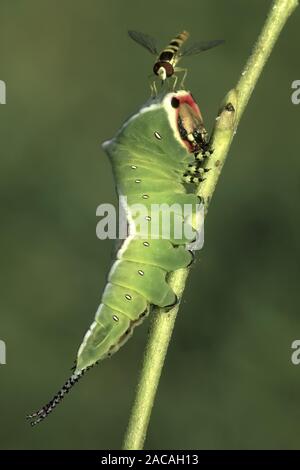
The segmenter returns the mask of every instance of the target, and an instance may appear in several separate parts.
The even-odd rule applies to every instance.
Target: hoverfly
[[[183,75],[180,85],[183,89],[185,80],[187,73],[187,69],[177,67],[177,64],[182,57],[196,54],[212,48],[225,42],[223,40],[201,41],[197,42],[186,48],[181,49],[183,45],[189,37],[189,33],[187,31],[183,31],[170,41],[168,45],[159,53],[157,48],[155,39],[148,35],[137,31],[129,30],[128,33],[133,40],[148,50],[152,54],[158,56],[153,67],[153,72],[148,78],[152,77],[154,75],[160,78],[163,84],[167,78],[174,76],[175,78],[173,85],[173,89],[175,89],[178,77],[174,74],[182,71]],[[156,86],[154,80],[151,85],[151,89],[156,95]]]

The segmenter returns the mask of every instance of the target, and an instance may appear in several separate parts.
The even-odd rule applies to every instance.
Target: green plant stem
[[[224,100],[218,115],[212,135],[211,142],[214,153],[208,160],[206,167],[210,169],[206,174],[206,180],[200,184],[197,193],[203,201],[206,213],[224,164],[238,124],[246,107],[250,97],[264,66],[281,31],[287,20],[298,4],[298,0],[275,0],[272,4],[265,24],[235,88],[228,93]],[[143,448],[151,413],[165,358],[179,308],[179,303],[172,310],[167,313],[162,309],[156,309],[153,315],[149,333],[149,337],[144,356],[143,363],[137,388],[136,395],[124,441],[123,450],[138,450]],[[180,299],[182,298],[189,270],[185,269],[180,269],[170,275],[169,284]]]

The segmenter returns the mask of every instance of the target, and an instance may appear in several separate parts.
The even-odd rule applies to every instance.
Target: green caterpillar
[[[169,237],[164,236],[162,223],[158,225],[158,231],[155,238],[151,237],[151,230],[155,227],[150,215],[146,216],[148,224],[144,230],[137,234],[137,216],[133,210],[134,204],[142,204],[149,212],[155,203],[160,208],[157,214],[159,222],[165,217],[168,205],[175,204],[171,212],[174,217],[170,228],[174,228],[176,216],[183,225],[185,216],[181,210],[186,204],[193,209],[188,223],[194,227],[196,208],[199,204],[198,197],[193,193],[188,193],[184,183],[197,183],[201,181],[204,170],[200,167],[204,158],[208,153],[207,135],[199,109],[191,94],[184,90],[159,96],[148,103],[136,114],[127,121],[113,139],[103,144],[103,148],[110,158],[119,196],[127,196],[127,214],[131,228],[128,236],[118,251],[108,277],[108,282],[94,320],[86,334],[79,349],[74,372],[59,392],[48,404],[29,416],[32,425],[39,423],[52,411],[70,389],[84,374],[94,364],[116,352],[130,336],[133,330],[148,314],[152,306],[169,308],[178,302],[175,294],[168,284],[168,273],[189,265],[193,259],[193,252],[186,247],[195,236],[195,231],[188,237],[185,232],[176,238],[171,230]]]

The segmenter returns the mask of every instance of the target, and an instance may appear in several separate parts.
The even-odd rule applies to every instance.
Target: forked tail
[[[69,379],[65,383],[55,396],[45,405],[37,411],[27,416],[26,419],[31,420],[31,426],[35,426],[47,417],[56,407],[63,399],[64,397],[70,390],[79,380],[85,373],[90,367],[88,367],[77,373],[73,373]]]

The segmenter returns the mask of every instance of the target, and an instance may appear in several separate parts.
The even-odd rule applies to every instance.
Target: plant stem
[[[287,20],[298,4],[298,0],[275,0],[272,4],[266,22],[242,73],[241,77],[235,88],[228,93],[224,100],[217,118],[211,140],[212,147],[214,151],[212,155],[208,160],[206,166],[210,171],[206,173],[206,180],[200,184],[197,193],[203,201],[206,214],[212,196],[227,156],[236,129],[263,68],[281,31]],[[157,308],[153,315],[150,330],[135,398],[123,446],[123,450],[138,450],[143,448],[151,413],[165,358],[179,308],[179,303],[172,310],[167,313],[162,309]],[[189,270],[185,269],[180,269],[171,274],[169,278],[169,284],[181,300]]]

